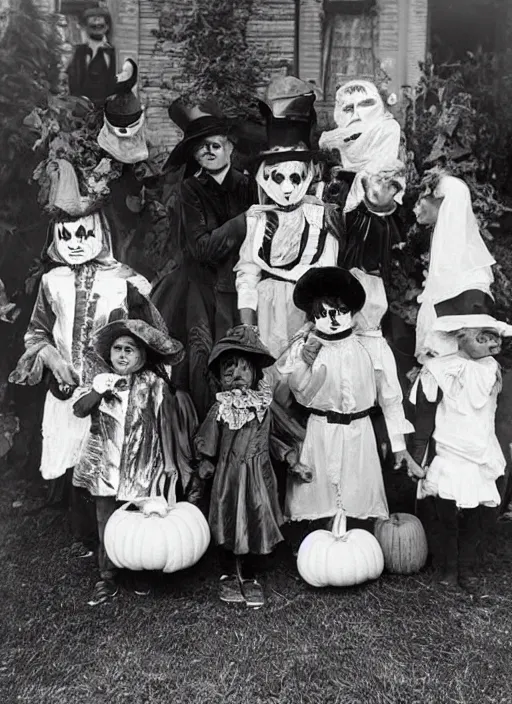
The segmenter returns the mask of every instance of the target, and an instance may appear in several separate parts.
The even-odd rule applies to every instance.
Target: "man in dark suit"
[[[77,45],[68,68],[68,78],[70,94],[76,96],[86,96],[98,107],[102,107],[106,98],[115,91],[116,79],[116,68],[115,49],[109,42],[107,37],[111,24],[110,14],[102,8],[93,8],[84,12],[83,21],[88,37],[86,43]]]

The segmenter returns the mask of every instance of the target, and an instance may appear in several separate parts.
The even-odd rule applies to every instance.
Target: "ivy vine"
[[[167,0],[151,0],[159,18],[159,28],[153,32],[160,47],[167,41],[177,48],[181,57],[179,92],[183,99],[193,102],[214,98],[226,116],[236,118],[257,115],[256,100],[256,88],[268,81],[265,52],[247,42],[247,27],[253,8],[254,0],[196,0],[188,6]]]

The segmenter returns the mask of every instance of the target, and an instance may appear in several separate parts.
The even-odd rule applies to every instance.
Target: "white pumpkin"
[[[415,516],[407,513],[396,513],[391,515],[389,519],[380,519],[376,521],[374,531],[375,536],[381,546],[385,560],[385,567],[389,572],[397,574],[412,574],[418,572],[425,565],[428,554],[427,538],[421,521]]]
[[[360,529],[346,530],[346,515],[341,511],[335,515],[332,531],[318,530],[309,534],[300,545],[297,560],[298,572],[306,582],[315,587],[335,586],[344,587],[356,585],[380,577],[384,567],[384,558],[379,543],[370,532]]]
[[[105,528],[104,541],[106,551],[109,557],[117,567],[135,571],[144,570],[159,570],[169,573],[188,568],[198,562],[207,550],[210,540],[209,526],[202,512],[191,503],[175,501],[175,490],[176,476],[172,480],[168,501],[161,497],[153,497],[137,502],[138,510],[127,510],[132,504],[128,503],[116,510],[109,519]]]

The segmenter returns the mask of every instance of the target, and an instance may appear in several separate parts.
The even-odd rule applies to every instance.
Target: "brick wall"
[[[166,151],[179,140],[181,133],[168,118],[167,107],[181,92],[181,48],[168,42],[158,43],[152,32],[158,28],[158,18],[154,3],[147,0],[108,0],[114,19],[114,39],[120,60],[129,55],[137,55],[139,64],[139,87],[141,98],[146,107],[148,137],[155,151]],[[418,62],[424,58],[427,34],[427,12],[428,0],[378,0],[379,18],[377,56],[391,78],[391,88],[398,92],[402,85],[416,83],[419,74]],[[266,53],[270,75],[281,73],[293,73],[295,69],[295,0],[255,0],[253,14],[247,28],[247,41]],[[298,60],[300,78],[320,82],[321,48],[321,18],[322,0],[300,0],[299,42],[301,49]],[[190,11],[190,0],[160,0],[160,5],[184,14]],[[51,4],[54,0],[37,0],[38,4]]]

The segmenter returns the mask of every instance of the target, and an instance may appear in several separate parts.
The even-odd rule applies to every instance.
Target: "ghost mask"
[[[96,215],[90,215],[71,222],[55,223],[54,229],[53,245],[60,259],[71,267],[83,264],[94,259],[100,254],[103,244],[103,239],[100,220]]]
[[[384,162],[398,159],[400,143],[400,125],[387,110],[376,86],[372,82],[354,79],[337,90],[334,113],[335,129],[322,133],[318,145],[323,149],[334,149],[339,151],[343,168],[349,171],[358,172],[377,158]]]
[[[347,331],[352,327],[352,312],[346,309],[340,309],[322,302],[322,311],[319,316],[315,316],[314,321],[315,329],[324,335],[331,336]]]
[[[338,127],[345,130],[347,139],[352,139],[357,135],[365,131],[371,126],[383,118],[386,112],[382,98],[377,88],[369,82],[362,82],[345,85],[337,91],[334,113],[334,119]]]
[[[261,188],[273,202],[282,207],[299,204],[306,195],[314,175],[313,163],[302,161],[284,161],[269,165],[264,160],[257,171],[256,180]]]

